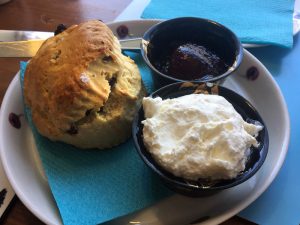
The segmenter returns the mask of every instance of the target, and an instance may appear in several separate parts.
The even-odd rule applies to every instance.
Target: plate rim
[[[21,201],[26,207],[29,210],[39,219],[43,222],[47,224],[56,225],[58,225],[49,220],[49,218],[40,214],[36,209],[35,207],[32,207],[32,204],[22,191],[19,185],[15,184],[17,183],[15,179],[14,179],[10,169],[9,168],[8,161],[6,158],[5,151],[5,147],[2,140],[3,135],[2,133],[4,129],[1,127],[4,127],[5,121],[3,120],[7,119],[4,114],[5,112],[4,106],[6,106],[10,96],[16,86],[20,85],[20,81],[19,77],[20,71],[18,71],[10,83],[6,91],[1,105],[0,112],[0,159],[2,163],[5,173],[15,193]],[[52,195],[51,190],[50,193]]]
[[[284,123],[287,125],[286,130],[284,137],[284,142],[281,147],[282,151],[275,166],[266,180],[260,188],[255,193],[255,195],[251,195],[247,199],[247,201],[243,201],[235,206],[229,209],[224,211],[222,214],[207,220],[200,224],[220,223],[231,217],[235,215],[255,201],[272,183],[279,172],[285,160],[288,149],[290,138],[290,118],[286,102],[279,86],[272,75],[267,69],[256,57],[246,50],[244,48],[244,53],[249,57],[259,64],[272,83],[272,85],[278,95],[282,108],[284,112]],[[0,143],[0,155],[3,166],[8,179],[17,195],[27,208],[38,218],[42,221],[48,224],[56,224],[47,217],[42,214],[33,207],[31,202],[27,198],[23,196],[21,189],[17,184],[11,173],[7,160],[5,160],[5,147],[2,140]],[[19,73],[18,71],[10,83],[6,91],[1,105],[0,114],[0,141],[3,136],[5,120],[7,119],[4,114],[4,109],[7,105],[11,95],[13,92],[16,85],[20,85],[19,78]],[[116,22],[106,23],[109,25],[116,25],[119,23],[126,23],[123,21],[118,21]],[[134,24],[142,20],[128,20],[126,22]],[[146,20],[146,22],[153,21],[157,21],[155,20]]]

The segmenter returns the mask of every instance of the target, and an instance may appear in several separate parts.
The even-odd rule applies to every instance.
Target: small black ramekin
[[[237,69],[241,62],[243,57],[243,48],[240,41],[232,31],[217,22],[206,19],[190,17],[181,17],[164,21],[154,26],[147,30],[142,39],[141,48],[141,53],[144,59],[144,60],[151,70],[152,75],[155,87],[159,88],[171,83],[183,81],[192,81],[190,80],[182,80],[175,78],[170,75],[165,74],[160,71],[154,66],[153,62],[156,56],[171,42],[177,41],[191,43],[196,43],[214,51],[229,67],[226,72],[217,76],[210,76],[197,80],[203,82],[217,82],[222,80],[231,74]]]
[[[142,159],[163,181],[166,185],[168,187],[174,191],[181,194],[193,197],[197,197],[212,194],[218,191],[236,186],[244,182],[254,175],[264,163],[268,151],[269,141],[267,128],[261,117],[255,108],[245,99],[231,90],[224,87],[208,83],[192,82],[178,82],[164,87],[156,91],[149,96],[154,97],[160,97],[163,99],[174,98],[194,93],[204,92],[212,94],[217,94],[222,96],[232,104],[238,113],[242,116],[245,121],[250,122],[257,121],[264,126],[263,130],[258,133],[260,134],[256,137],[259,144],[259,148],[251,147],[249,157],[246,163],[246,167],[244,171],[234,179],[228,180],[221,180],[209,185],[205,182],[200,181],[196,182],[188,181],[179,177],[177,177],[164,169],[158,164],[147,150],[143,141],[143,124],[140,122],[144,120],[144,112],[142,106],[139,110],[134,120],[132,129],[134,142],[138,153]]]

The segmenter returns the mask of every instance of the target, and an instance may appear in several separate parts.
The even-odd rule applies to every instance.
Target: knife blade
[[[4,32],[0,31],[0,57],[33,57],[36,53],[45,40],[47,38],[53,36],[53,32],[46,32],[24,31],[8,31]],[[140,51],[140,45],[142,38],[132,38],[130,39],[125,39],[119,40],[121,45],[121,50],[136,51],[134,52]]]
[[[46,39],[53,36],[55,34],[52,32],[32,31],[28,31],[12,30],[0,30],[0,42],[2,41],[7,42],[18,41],[37,40],[42,39]]]
[[[23,41],[5,42],[0,42],[0,57],[33,57],[36,53],[45,40],[31,40],[27,41]],[[140,51],[140,44],[142,39],[140,38],[131,38],[133,39],[128,39],[120,40],[121,48],[123,50],[138,52]]]

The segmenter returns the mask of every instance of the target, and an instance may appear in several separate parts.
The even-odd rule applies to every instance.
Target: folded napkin
[[[219,22],[234,31],[243,43],[268,44],[278,45],[288,47],[292,47],[293,41],[293,10],[294,0],[226,0],[189,0],[185,1],[179,0],[151,0],[150,4],[145,9],[142,15],[142,18],[167,19],[178,17],[183,17],[188,16],[206,18]]]
[[[25,107],[25,114],[33,133],[35,141],[52,193],[57,204],[63,223],[72,225],[95,224],[101,223],[146,207],[163,198],[172,194],[142,161],[136,151],[132,139],[121,145],[112,149],[102,150],[81,150],[64,143],[57,142],[53,142],[42,136],[38,133],[31,120],[30,110]],[[138,54],[133,54],[131,58],[135,60],[139,66],[146,87],[149,92],[153,91],[153,86],[149,71]],[[22,61],[20,74],[21,86],[23,87],[24,72],[26,68],[26,63]]]

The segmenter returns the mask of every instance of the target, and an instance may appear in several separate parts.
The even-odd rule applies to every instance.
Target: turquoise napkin
[[[158,178],[145,165],[139,157],[134,147],[132,138],[118,147],[102,151],[100,150],[81,150],[66,144],[58,142],[53,142],[42,136],[38,133],[32,122],[30,112],[26,107],[25,112],[28,121],[33,133],[38,151],[53,195],[60,213],[63,223],[67,225],[75,225],[98,224],[132,212],[148,206],[172,193],[166,189]],[[138,54],[131,57],[138,63],[146,87],[149,92],[153,90],[153,86],[149,71]],[[23,87],[24,72],[26,68],[26,63],[22,61],[20,74],[21,86]]]
[[[176,17],[182,17],[189,16],[207,18],[219,22],[234,31],[243,43],[270,44],[278,45],[288,47],[292,47],[293,41],[293,19],[292,21],[294,0],[226,0],[188,0],[184,1],[180,0],[151,0],[150,4],[145,9],[141,17],[143,18],[168,19]]]

